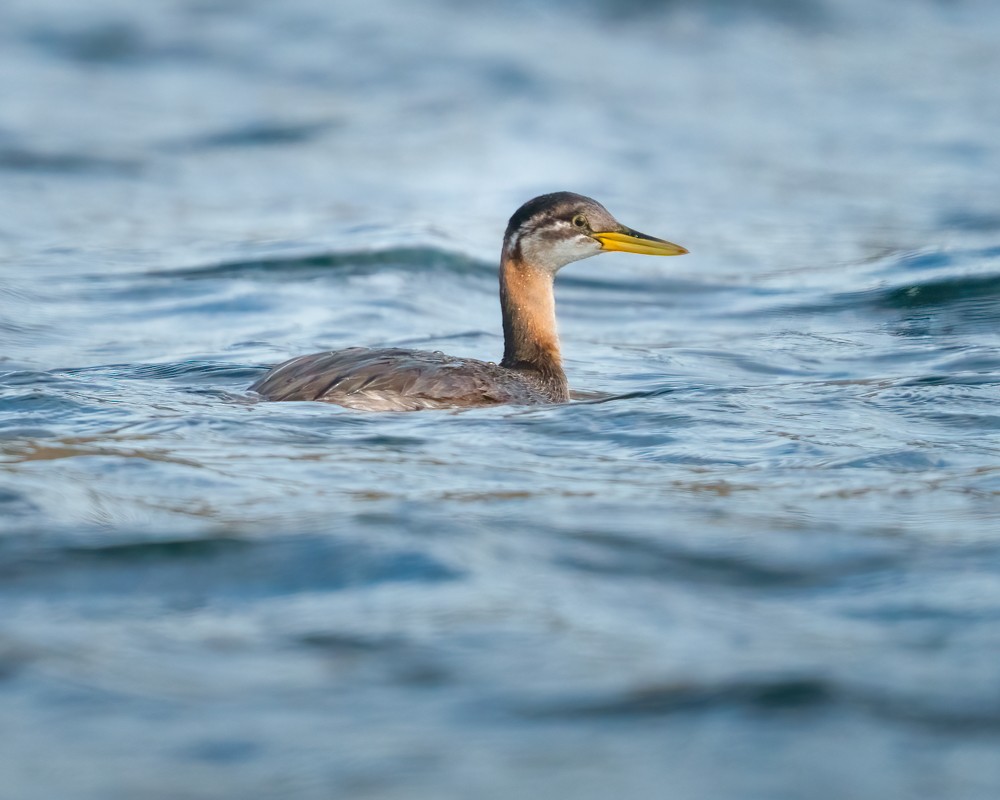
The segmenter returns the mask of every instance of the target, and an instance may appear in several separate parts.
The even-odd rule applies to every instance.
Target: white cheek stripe
[[[562,223],[559,227],[563,232],[572,233],[571,237],[555,241],[535,237],[535,230],[516,232],[511,238],[510,247],[512,251],[520,241],[521,258],[533,266],[554,273],[567,264],[596,255],[602,251],[600,243],[590,237],[570,229],[569,223]]]
[[[555,243],[546,243],[539,247],[530,247],[530,242],[525,242],[522,246],[522,250],[533,265],[554,272],[567,264],[598,254],[601,250],[600,244],[589,238],[566,240]]]

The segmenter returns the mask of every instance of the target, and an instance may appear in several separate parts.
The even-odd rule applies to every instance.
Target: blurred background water
[[[496,3],[215,0],[4,0],[0,15],[0,790],[2,798],[697,798],[997,798],[1000,793],[1000,6],[985,0],[757,0]],[[495,267],[506,217],[529,196],[562,188],[595,196],[625,223],[689,247],[683,260],[606,256],[566,268],[556,287],[570,385],[611,397],[548,408],[368,415],[321,404],[257,403],[244,389],[266,366],[293,355],[350,345],[406,345],[493,360],[502,353]]]

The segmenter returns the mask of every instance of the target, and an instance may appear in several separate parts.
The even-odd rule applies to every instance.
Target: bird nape
[[[538,196],[522,205],[511,217],[504,236],[499,275],[505,353],[499,364],[423,351],[394,348],[374,349],[357,347],[296,357],[277,366],[248,388],[273,401],[323,401],[358,410],[393,411],[514,404],[535,405],[569,401],[569,387],[562,367],[556,323],[553,284],[556,273],[567,264],[605,252],[614,251],[663,256],[681,255],[689,252],[679,245],[640,233],[619,223],[598,201],[569,191]]]

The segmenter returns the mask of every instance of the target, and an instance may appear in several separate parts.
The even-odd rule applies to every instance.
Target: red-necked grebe
[[[618,223],[602,205],[592,199],[566,191],[539,196],[522,205],[510,219],[504,238],[499,275],[505,351],[500,364],[418,350],[353,348],[301,356],[278,365],[249,388],[272,401],[324,401],[359,410],[391,411],[515,404],[545,404],[569,401],[568,383],[562,367],[556,325],[553,283],[556,272],[566,264],[611,250],[662,256],[686,254],[686,248],[635,231]]]

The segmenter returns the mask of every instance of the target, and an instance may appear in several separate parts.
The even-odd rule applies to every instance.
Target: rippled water
[[[1000,13],[989,3],[551,3],[484,8],[378,0],[345,11],[316,0],[281,3],[16,0],[0,10],[0,561],[0,773],[11,798],[353,797],[994,798],[1000,795],[1000,103]],[[292,355],[351,345],[405,345],[488,359],[501,355],[495,263],[506,218],[524,198],[558,188],[594,195],[625,223],[690,247],[682,260],[607,255],[567,267],[556,289],[569,380],[582,399],[566,406],[368,415],[321,404],[259,403],[244,390],[267,366]]]

